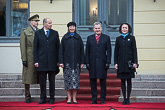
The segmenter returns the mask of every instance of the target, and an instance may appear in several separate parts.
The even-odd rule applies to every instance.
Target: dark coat
[[[59,62],[58,60],[59,44],[60,46],[59,36],[58,32],[54,30],[50,29],[50,32],[48,38],[47,37],[45,34],[44,30],[42,29],[41,29],[35,33],[34,42],[34,63],[39,63],[38,71],[56,71],[58,70],[57,63]]]
[[[59,54],[59,60],[60,64],[64,64],[64,68],[65,70],[66,64],[69,64],[69,66],[71,69],[75,69],[77,68],[77,64],[78,64],[80,69],[81,64],[84,64],[84,47],[83,42],[80,36],[79,36],[76,32],[74,36],[70,36],[69,32],[68,34],[67,32],[63,37],[61,42]]]
[[[106,63],[111,63],[111,44],[110,37],[104,34],[101,34],[98,44],[97,45],[96,39],[94,34],[89,36],[88,36],[87,40],[86,49],[85,60],[86,64],[89,64],[90,68],[89,73],[89,77],[92,78],[106,78],[107,76]]]
[[[135,37],[131,35],[127,35],[129,36],[126,36],[126,38],[123,38],[123,36],[120,36],[116,38],[115,50],[114,57],[114,64],[118,64],[118,66],[117,73],[128,72],[135,72],[135,69],[130,69],[128,66],[128,61],[131,60],[133,61],[131,62],[138,64],[137,55],[137,51]]]

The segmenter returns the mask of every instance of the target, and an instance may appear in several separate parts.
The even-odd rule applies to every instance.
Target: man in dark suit
[[[100,22],[95,22],[93,26],[94,34],[87,37],[86,51],[85,60],[87,68],[89,71],[90,82],[92,95],[92,100],[91,104],[97,104],[97,78],[101,79],[100,80],[101,90],[101,94],[100,98],[101,104],[102,104],[106,103],[104,102],[106,97],[106,85],[107,71],[111,62],[111,43],[110,38],[109,36],[102,33],[102,27]]]
[[[34,59],[35,67],[37,67],[38,68],[40,84],[40,88],[41,92],[40,97],[40,102],[37,104],[41,104],[46,103],[46,85],[47,75],[48,73],[49,85],[49,91],[50,95],[49,104],[54,104],[55,86],[55,75],[59,72],[58,63],[58,54],[60,42],[59,41],[59,35],[57,31],[51,29],[52,25],[52,20],[49,18],[44,18],[43,23],[43,28],[38,31],[35,33],[34,42]]]

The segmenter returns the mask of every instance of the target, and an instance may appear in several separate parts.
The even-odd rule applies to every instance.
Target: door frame
[[[103,31],[101,31],[105,34],[109,35],[111,39],[112,55],[111,60],[111,64],[110,68],[114,68],[114,50],[116,37],[120,35],[118,31],[119,29],[119,25],[112,25],[114,26],[109,25],[109,27],[112,27],[108,30],[112,30],[111,31],[107,32],[108,28],[107,28],[103,22],[109,18],[106,17],[109,17],[105,13],[106,12],[107,12],[108,12],[108,8],[106,8],[108,4],[108,1],[106,0],[107,1],[98,0],[98,16],[97,21],[103,20],[102,21],[102,25]],[[72,16],[72,20],[76,22],[77,23],[77,27],[79,28],[82,33],[83,31],[87,33],[92,30],[93,30],[93,26],[92,25],[90,26],[79,26],[79,22],[78,18],[79,14],[75,12],[79,12],[79,4],[78,0],[72,0],[73,4],[72,8],[73,12]],[[133,28],[133,0],[128,0],[127,16],[127,20],[126,22],[130,24],[132,26],[132,30]],[[86,40],[88,39],[83,39],[84,45],[85,46],[86,44]],[[103,15],[101,16],[100,12],[101,13],[104,13]],[[101,12],[103,11],[102,10],[106,11],[104,12]],[[89,30],[85,29],[88,28],[89,28]],[[100,11],[99,9],[100,7]],[[131,31],[133,32],[133,30]]]

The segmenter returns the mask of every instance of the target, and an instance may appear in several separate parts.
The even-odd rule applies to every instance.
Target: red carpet
[[[100,104],[96,104],[92,105],[88,103],[90,103],[90,101],[81,101],[79,100],[77,105],[75,104],[66,104],[66,102],[64,101],[54,102],[56,103],[51,105],[47,103],[45,104],[40,105],[36,104],[39,102],[35,102],[28,104],[27,104],[23,102],[0,102],[0,110],[45,110],[43,109],[48,110],[86,110],[84,109],[93,110],[110,110],[111,106],[112,107],[117,110],[165,110],[165,103],[131,103],[131,105],[121,105],[121,102],[111,102],[107,101],[104,103],[107,103],[102,105]]]
[[[107,92],[106,97],[106,101],[118,101],[118,99],[120,95],[120,88],[121,90],[120,84],[121,86],[120,81],[120,79],[117,79],[117,74],[107,74],[106,87],[107,87],[106,94]],[[91,94],[91,90],[89,78],[89,74],[87,73],[83,73],[81,74],[80,75],[80,89],[77,94],[77,100],[82,100],[91,101],[92,99]],[[98,96],[98,100],[100,100],[100,84],[99,80],[97,80]]]

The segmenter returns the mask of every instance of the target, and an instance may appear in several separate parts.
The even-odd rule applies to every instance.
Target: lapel
[[[95,34],[93,34],[92,37],[92,41],[94,41],[94,44],[97,45],[97,40],[96,42]]]
[[[100,45],[104,38],[102,32],[98,43],[97,42],[95,36],[95,34],[93,34],[92,39],[94,41],[95,45]]]
[[[30,42],[33,42],[34,36],[34,32],[31,26],[29,26],[28,29],[28,31],[30,35],[30,40],[29,38]]]
[[[43,28],[41,30],[41,35],[43,35],[47,40],[49,36],[47,37],[45,34],[45,32]],[[49,34],[50,36],[50,33]]]
[[[102,32],[99,40],[98,45],[100,45],[104,38]]]
[[[34,33],[34,32],[31,26],[29,26],[28,29],[29,33],[35,34]]]

